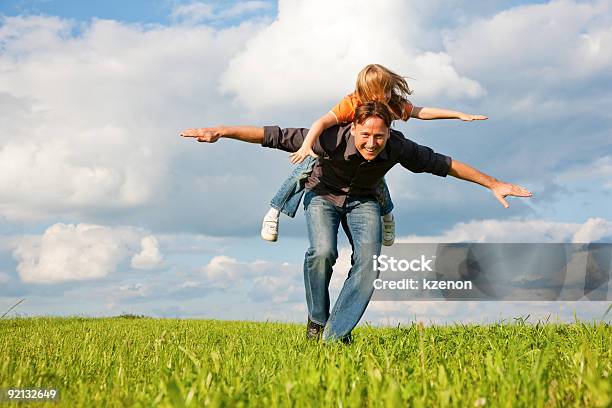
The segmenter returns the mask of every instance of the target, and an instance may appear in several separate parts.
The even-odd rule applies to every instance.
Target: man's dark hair
[[[382,119],[386,126],[390,128],[393,118],[393,116],[386,105],[380,102],[374,101],[369,101],[358,106],[355,111],[353,123],[358,124],[362,124],[371,117],[376,116]]]

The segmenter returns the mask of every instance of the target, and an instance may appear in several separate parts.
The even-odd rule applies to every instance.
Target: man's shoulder
[[[394,129],[390,129],[390,136],[387,142],[386,147],[389,157],[391,157],[395,160],[399,160],[399,158],[403,156],[412,150],[416,143],[405,137],[403,133],[399,131]]]
[[[403,133],[399,131],[394,129],[390,129],[390,133],[389,142],[393,143],[394,144],[398,143],[401,144],[405,143],[409,141],[404,135]]]
[[[405,139],[405,137],[403,134],[403,133],[398,130],[394,129],[390,129],[390,136],[392,137]]]
[[[337,124],[325,129],[319,138],[322,147],[327,151],[331,151],[335,150],[338,146],[344,145],[350,136],[350,129],[351,123],[347,124]]]
[[[341,123],[332,126],[326,130],[331,132],[332,133],[342,133],[340,134],[350,133],[350,131],[351,123]]]

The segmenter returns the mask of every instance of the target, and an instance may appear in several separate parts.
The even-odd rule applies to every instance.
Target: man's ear
[[[350,133],[354,138],[356,134],[355,122],[352,122],[351,124]]]

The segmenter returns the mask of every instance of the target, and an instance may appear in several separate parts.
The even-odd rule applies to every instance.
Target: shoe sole
[[[276,242],[278,238],[278,236],[268,235],[262,232],[261,233],[260,235],[262,239],[271,242]]]
[[[395,236],[395,223],[393,222],[389,224],[392,226],[389,228],[384,228],[383,226],[383,236],[386,235],[387,230],[389,230],[393,231],[393,238],[389,240],[382,239],[382,245],[385,246],[391,246],[394,244]],[[383,224],[385,224],[383,220]]]

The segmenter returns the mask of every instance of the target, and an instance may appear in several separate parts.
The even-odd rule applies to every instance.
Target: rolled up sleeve
[[[286,128],[282,129],[277,126],[264,126],[264,136],[262,144],[262,147],[272,148],[290,152],[295,152],[300,148],[309,130],[306,128]],[[324,152],[319,139],[318,139],[313,147],[313,151],[318,154],[323,154]]]
[[[438,176],[445,177],[447,176],[450,170],[452,158],[451,157],[435,152],[429,147],[420,145],[406,139],[399,162],[402,166],[411,171],[417,173],[427,172]]]
[[[277,126],[264,126],[264,138],[261,146],[292,152],[298,151],[309,129],[299,128],[290,128],[282,129]]]

